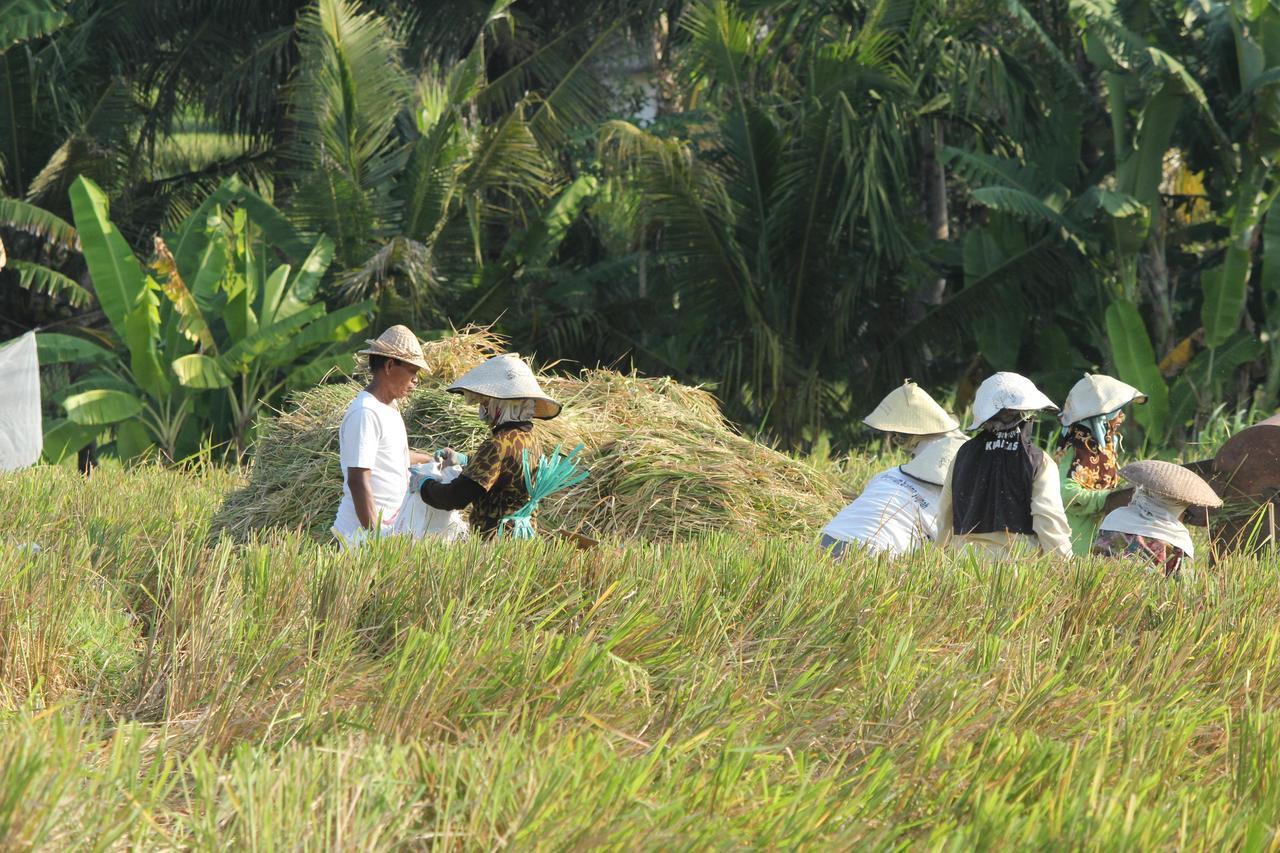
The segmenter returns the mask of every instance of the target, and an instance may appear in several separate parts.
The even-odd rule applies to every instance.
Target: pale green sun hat
[[[890,392],[864,420],[867,425],[881,431],[915,435],[927,435],[947,432],[959,428],[959,422],[942,408],[931,396],[908,378],[903,385]]]

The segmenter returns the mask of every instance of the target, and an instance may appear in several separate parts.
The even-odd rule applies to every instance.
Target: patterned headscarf
[[[1119,485],[1118,454],[1121,449],[1121,438],[1117,430],[1124,419],[1123,413],[1118,410],[1111,413],[1087,418],[1064,427],[1062,436],[1058,443],[1059,459],[1071,447],[1074,451],[1074,457],[1067,475],[1082,487],[1093,490],[1103,490],[1114,489]]]

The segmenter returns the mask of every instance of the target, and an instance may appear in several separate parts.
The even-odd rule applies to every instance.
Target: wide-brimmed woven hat
[[[502,400],[531,399],[536,401],[534,416],[541,419],[555,418],[562,410],[561,404],[543,392],[531,368],[517,353],[508,353],[492,357],[467,372],[446,389],[450,392],[457,393],[469,392]]]
[[[926,443],[914,458],[900,467],[902,471],[912,477],[931,484],[942,486],[959,449],[969,440],[960,432],[950,432]]]
[[[977,390],[973,406],[973,417],[969,429],[976,430],[1004,409],[1030,412],[1043,409],[1058,409],[1056,405],[1028,378],[1014,372],[998,372],[987,378]]]
[[[368,347],[357,352],[363,355],[376,355],[395,359],[415,366],[423,370],[429,369],[424,357],[420,342],[415,334],[405,325],[393,325],[385,330],[377,339],[366,339]]]
[[[1145,460],[1128,464],[1119,471],[1120,476],[1129,482],[1143,487],[1148,491],[1171,501],[1192,506],[1220,507],[1223,501],[1205,480],[1185,467],[1172,463],[1156,460]]]
[[[1108,414],[1131,402],[1145,403],[1148,397],[1138,389],[1110,376],[1094,374],[1087,374],[1071,388],[1059,417],[1065,426],[1069,426],[1082,420],[1100,415]]]
[[[959,422],[934,401],[931,396],[908,378],[903,385],[890,392],[864,420],[866,424],[877,430],[915,435],[924,435],[947,432],[959,428]]]

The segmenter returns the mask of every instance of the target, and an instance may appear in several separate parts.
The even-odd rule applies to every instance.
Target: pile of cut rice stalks
[[[651,379],[597,368],[572,376],[543,373],[538,378],[546,392],[565,404],[561,416],[535,424],[545,454],[559,445],[566,453],[581,442],[585,448],[580,458],[591,474],[586,481],[549,498],[539,510],[540,527],[598,538],[632,538],[650,541],[685,539],[716,530],[760,536],[815,534],[845,502],[835,473],[820,470],[745,437],[731,428],[710,393],[663,378]],[[215,528],[238,538],[268,527],[302,528],[325,540],[341,495],[337,429],[347,406],[362,387],[359,382],[321,386],[295,396],[287,409],[261,426],[247,486],[231,494],[215,521]],[[413,448],[429,451],[447,446],[472,453],[488,434],[472,407],[443,390],[461,373],[504,348],[502,340],[484,330],[469,330],[423,346],[429,366],[416,392],[400,405]]]

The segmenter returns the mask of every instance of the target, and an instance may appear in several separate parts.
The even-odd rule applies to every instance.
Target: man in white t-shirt
[[[396,404],[416,388],[419,370],[427,368],[418,339],[406,326],[398,325],[389,328],[376,340],[368,340],[369,347],[359,353],[368,356],[372,379],[348,407],[339,430],[340,464],[343,475],[343,495],[332,530],[346,546],[357,545],[373,532],[384,533],[391,529],[408,489],[411,464],[430,462],[430,455],[409,449],[405,426]]]

